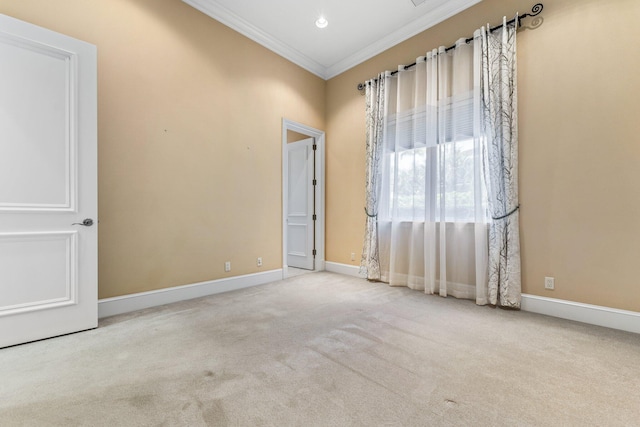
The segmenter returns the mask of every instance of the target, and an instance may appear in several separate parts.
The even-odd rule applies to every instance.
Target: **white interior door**
[[[287,144],[288,173],[288,188],[287,193],[288,197],[287,210],[287,266],[292,267],[314,270],[314,222],[313,218],[314,212],[314,188],[313,184],[314,174],[314,156],[313,151],[314,139],[311,138]]]
[[[0,14],[0,347],[22,343],[97,327],[97,58],[95,46]]]

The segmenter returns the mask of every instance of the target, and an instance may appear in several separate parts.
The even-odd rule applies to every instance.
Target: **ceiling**
[[[329,79],[481,1],[477,0],[181,0],[291,61],[324,79]],[[329,22],[325,29],[316,28],[315,22],[322,15]]]

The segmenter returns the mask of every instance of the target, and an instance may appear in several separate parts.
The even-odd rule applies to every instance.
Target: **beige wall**
[[[523,287],[525,293],[636,311],[640,311],[640,131],[640,51],[637,47],[639,38],[640,2],[633,0],[555,0],[545,2],[542,25],[536,30],[523,30],[518,33],[521,220]],[[351,265],[350,252],[361,252],[364,224],[364,98],[356,89],[357,83],[375,76],[378,72],[411,62],[432,47],[453,44],[458,37],[471,35],[474,29],[485,22],[497,23],[502,15],[529,11],[534,1],[485,0],[480,4],[330,80],[327,89],[327,260]],[[545,276],[556,277],[556,291],[545,291],[543,285]]]
[[[297,132],[291,130],[287,130],[287,143],[291,143],[299,141],[306,139],[310,138],[309,137],[308,135],[301,134]]]
[[[281,268],[281,146],[283,117],[321,129],[325,129],[325,82],[178,0],[1,0],[0,12],[98,45],[99,88],[99,294],[102,298]],[[232,261],[232,272],[224,273],[224,261]],[[264,266],[257,268],[256,257],[263,256]]]
[[[364,99],[354,86],[382,71],[412,61],[431,47],[452,44],[458,37],[470,35],[479,24],[531,8],[531,0],[485,0],[478,5],[336,77],[326,83],[177,0],[1,0],[0,12],[97,44],[99,55],[99,132],[100,298],[280,268],[281,264],[281,122],[282,116],[327,131],[326,260],[357,265],[361,253],[364,221]],[[640,311],[638,261],[640,254],[640,143],[640,96],[640,52],[636,49],[640,3],[636,0],[555,0],[546,2],[541,28],[519,32],[519,81],[523,283],[525,293]],[[556,291],[543,290],[543,276],[556,277]],[[222,271],[225,260],[232,260],[232,273]],[[257,255],[265,260],[261,270],[254,265]]]

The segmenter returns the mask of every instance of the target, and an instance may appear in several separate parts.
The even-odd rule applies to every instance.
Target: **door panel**
[[[5,315],[77,303],[77,279],[74,273],[77,269],[77,231],[69,233],[17,233],[0,235],[0,295],[3,295],[0,313]]]
[[[307,224],[294,224],[289,225],[288,251],[290,255],[293,255],[299,257],[306,257],[308,253],[308,240],[307,236],[308,228]],[[304,268],[303,266],[298,268]]]
[[[0,347],[97,327],[97,226],[87,227],[78,224],[85,218],[92,218],[97,225],[97,73],[95,46],[0,14],[0,169]]]
[[[313,138],[287,144],[288,171],[287,236],[287,265],[291,267],[313,270],[314,266],[313,249],[314,245],[313,236],[313,160]]]
[[[5,84],[1,84],[3,104],[12,108],[0,111],[0,126],[7,141],[0,146],[0,201],[0,208],[39,208],[62,207],[69,208],[70,184],[70,139],[73,135],[68,130],[68,118],[73,112],[73,100],[66,89],[71,84],[73,60],[69,53],[51,47],[4,35],[0,43],[0,55],[3,64],[0,75]],[[39,141],[48,141],[44,145]]]

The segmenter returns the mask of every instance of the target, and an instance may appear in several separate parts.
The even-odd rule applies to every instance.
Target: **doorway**
[[[288,268],[302,269],[310,271],[322,271],[325,267],[324,233],[325,203],[324,189],[325,133],[314,128],[283,118],[282,134],[283,174],[282,206],[283,218],[283,236],[282,240],[283,254],[283,278],[291,277],[293,271]]]

